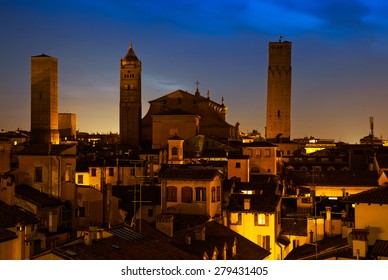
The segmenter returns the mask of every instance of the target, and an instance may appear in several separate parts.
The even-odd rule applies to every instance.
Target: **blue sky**
[[[1,0],[0,5],[0,130],[30,129],[30,57],[42,53],[57,57],[59,61],[59,111],[76,113],[78,130],[92,132],[118,132],[119,72],[120,58],[124,57],[132,39],[135,52],[143,64],[142,81],[143,116],[147,111],[149,101],[180,88],[194,93],[197,79],[203,96],[210,89],[212,99],[220,103],[223,96],[229,109],[227,120],[233,124],[240,122],[242,131],[259,130],[264,136],[266,101],[267,61],[268,42],[277,41],[280,35],[293,43],[292,58],[293,73],[292,102],[292,125],[291,134],[293,138],[312,136],[354,143],[369,133],[369,117],[373,115],[375,122],[375,134],[388,139],[388,129],[384,107],[387,102],[388,28],[388,4],[383,1],[357,1],[323,0],[313,1],[291,0],[278,1],[262,0],[199,0],[195,1],[155,0],[139,1],[129,0],[97,1],[63,0],[51,1]]]

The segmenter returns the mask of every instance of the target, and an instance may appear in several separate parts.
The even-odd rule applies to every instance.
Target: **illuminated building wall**
[[[43,55],[33,56],[31,58],[31,142],[39,144],[47,144],[51,143],[55,144],[59,144],[58,117],[58,62],[56,58],[41,54]]]
[[[290,139],[291,113],[291,42],[286,41],[282,42],[279,39],[279,42],[269,42],[269,58],[268,73],[267,96],[267,104],[266,123],[265,138],[268,140],[279,138]]]

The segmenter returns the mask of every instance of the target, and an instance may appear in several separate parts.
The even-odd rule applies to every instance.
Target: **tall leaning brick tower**
[[[52,57],[42,54],[43,55],[32,56],[31,59],[31,133],[30,137],[31,143],[40,144],[59,144],[58,115],[58,62],[57,58]]]
[[[120,78],[120,139],[121,145],[134,147],[138,147],[140,145],[141,129],[141,110],[142,112],[141,103],[141,73],[142,69],[141,62],[137,57],[132,47],[132,42],[128,51],[125,57],[121,59]]]
[[[270,42],[269,45],[268,80],[267,87],[267,105],[266,122],[265,137],[268,141],[283,139],[290,140],[291,114],[291,53],[291,47],[292,43],[287,41],[281,41],[281,38],[278,42]]]

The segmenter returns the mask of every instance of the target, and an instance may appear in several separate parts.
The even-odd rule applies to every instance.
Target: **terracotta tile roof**
[[[66,259],[91,260],[175,260],[193,260],[198,258],[179,249],[172,243],[170,238],[153,228],[149,223],[142,221],[142,234],[137,233],[133,233],[133,236],[138,236],[135,238],[128,238],[120,234],[115,234],[111,237],[93,241],[91,245],[87,245],[83,243],[74,245],[64,246],[53,251],[55,253]],[[125,226],[125,231],[133,231]]]
[[[0,202],[0,227],[7,228],[16,226],[18,223],[23,224],[39,224],[40,222],[38,219],[14,206],[11,206],[1,201]]]
[[[182,180],[213,180],[219,173],[220,172],[216,169],[207,169],[195,168],[191,169],[187,168],[167,168],[162,172],[158,175],[160,179]]]
[[[257,194],[253,195],[243,194],[232,194],[230,198],[229,206],[226,208],[230,211],[247,212],[273,213],[274,213],[278,204],[280,200],[281,196],[273,194],[262,194],[264,195]],[[244,210],[244,199],[250,198],[250,210]]]
[[[381,256],[388,257],[388,241],[386,240],[376,240],[375,244],[374,244],[372,249],[370,253],[371,256],[376,257]]]
[[[303,236],[307,236],[307,218],[282,218],[281,221],[281,229],[282,227],[281,233],[285,235]]]
[[[39,206],[40,208],[61,206],[65,203],[58,199],[57,198],[51,197],[47,194],[40,191],[30,186],[26,185],[22,184],[24,185],[16,185],[15,188],[15,193],[16,197],[18,197],[35,205]]]
[[[354,203],[359,203],[380,204],[388,204],[388,186],[384,186],[382,187],[377,187],[357,194],[351,195],[347,198],[347,201]]]
[[[13,239],[17,239],[17,237],[16,233],[13,232],[4,228],[0,227],[0,243],[8,241]]]
[[[174,241],[179,248],[191,254],[195,255],[199,258],[203,258],[205,251],[209,258],[211,258],[216,247],[219,253],[218,259],[222,259],[222,255],[225,244],[227,245],[227,259],[246,260],[259,260],[264,259],[271,253],[225,226],[215,221],[210,221],[196,227],[197,228],[185,229],[174,233]],[[205,226],[205,240],[195,240],[194,233],[194,229],[200,229]],[[236,255],[231,254],[235,239],[237,242]],[[185,242],[186,235],[192,236],[190,245]]]
[[[317,259],[326,259],[329,257],[336,256],[340,251],[349,249],[347,238],[342,238],[342,235],[331,237],[327,237],[322,240],[317,242],[317,253],[318,251]],[[316,259],[316,248],[315,243],[309,243],[311,244],[306,244],[293,249],[285,258],[285,260],[291,260],[312,259]],[[327,253],[330,251],[330,254]]]

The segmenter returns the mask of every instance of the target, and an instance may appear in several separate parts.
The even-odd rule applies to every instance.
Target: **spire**
[[[130,46],[128,51],[124,58],[122,59],[122,63],[126,64],[131,63],[138,63],[139,61],[139,60],[136,55],[133,49],[132,44],[132,39],[130,42]]]
[[[201,95],[200,94],[198,86],[200,83],[199,84],[198,80],[194,83],[197,85],[195,95],[197,96]]]

